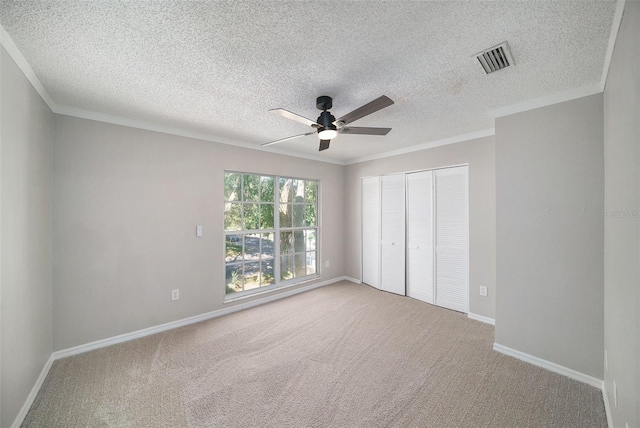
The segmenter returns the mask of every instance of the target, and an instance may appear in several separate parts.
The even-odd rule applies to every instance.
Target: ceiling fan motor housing
[[[331,113],[327,111],[323,111],[320,115],[317,120],[317,123],[321,125],[323,127],[318,129],[320,130],[327,129],[331,129],[335,130],[337,129],[335,125],[332,123],[336,120],[335,118]]]

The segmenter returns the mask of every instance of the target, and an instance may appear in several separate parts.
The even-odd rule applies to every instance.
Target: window
[[[317,238],[318,234],[317,207],[318,181],[312,180],[231,172],[225,172],[224,207],[226,294],[237,293],[249,294],[254,290],[298,282],[301,278],[317,276]]]

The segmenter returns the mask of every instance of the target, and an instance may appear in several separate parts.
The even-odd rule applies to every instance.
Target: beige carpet
[[[259,307],[171,331],[56,361],[23,424],[29,427],[457,427],[607,427],[600,390],[492,351],[493,327],[451,311],[363,286],[342,282]]]

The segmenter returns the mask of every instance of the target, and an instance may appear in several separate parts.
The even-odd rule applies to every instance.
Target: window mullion
[[[279,183],[280,177],[275,175],[274,182],[274,221],[275,235],[274,240],[275,244],[274,253],[274,269],[275,279],[274,283],[279,285],[281,276],[280,275],[281,268],[280,241],[280,226],[279,222],[280,214],[280,206],[279,202],[280,200]]]
[[[241,225],[240,225],[242,233],[242,244],[241,249],[242,253],[242,267],[241,271],[242,291],[246,290],[245,289],[245,261],[244,257],[245,251],[245,232],[244,209],[245,194],[244,190],[245,174],[241,174],[240,199],[239,197],[241,212]]]

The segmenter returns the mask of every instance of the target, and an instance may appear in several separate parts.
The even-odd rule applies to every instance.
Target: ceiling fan
[[[311,120],[281,108],[269,110],[269,111],[312,127],[316,129],[313,131],[277,140],[262,144],[262,146],[268,146],[301,137],[311,135],[317,133],[320,139],[319,151],[328,150],[331,140],[339,134],[386,135],[392,128],[360,127],[350,127],[346,125],[395,103],[388,97],[384,95],[368,103],[337,119],[327,110],[332,109],[332,98],[328,96],[321,96],[317,98],[316,103],[317,108],[322,112],[316,121]]]

